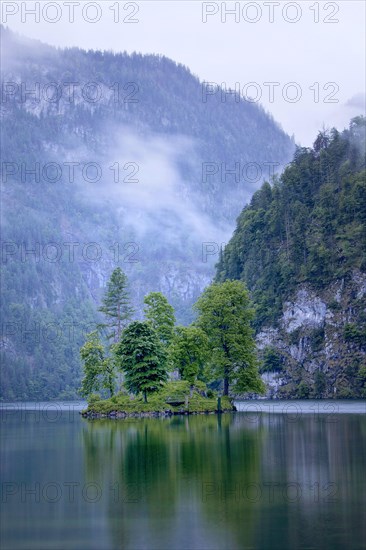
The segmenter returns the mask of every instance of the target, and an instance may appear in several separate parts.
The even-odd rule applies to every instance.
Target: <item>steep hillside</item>
[[[366,229],[365,118],[359,117],[352,120],[349,129],[340,133],[336,130],[319,133],[312,149],[297,149],[293,161],[279,178],[275,178],[272,184],[265,183],[240,214],[233,237],[222,253],[217,268],[216,280],[241,279],[245,281],[257,306],[257,341],[261,354],[263,375],[270,386],[270,394],[285,397],[360,397],[366,395]]]
[[[2,27],[1,100],[2,151],[2,260],[3,330],[1,344],[3,399],[45,399],[57,396],[72,397],[79,382],[80,368],[78,350],[85,334],[96,320],[96,305],[113,268],[120,265],[128,275],[137,317],[140,313],[143,295],[150,290],[163,290],[176,308],[179,321],[184,322],[192,318],[191,305],[212,276],[218,247],[232,231],[232,221],[273,166],[280,167],[292,157],[293,142],[260,106],[244,101],[236,102],[229,94],[224,102],[219,91],[203,100],[201,82],[184,67],[162,56],[59,49],[19,37]],[[239,171],[237,177],[225,172],[236,167]],[[210,243],[206,257],[204,243]]]

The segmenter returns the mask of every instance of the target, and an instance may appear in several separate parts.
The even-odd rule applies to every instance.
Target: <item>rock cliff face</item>
[[[277,350],[280,358],[278,370],[265,372],[262,376],[268,388],[267,396],[276,398],[299,397],[347,398],[353,396],[363,397],[362,379],[358,372],[366,365],[365,329],[361,329],[366,317],[366,274],[355,269],[347,280],[343,279],[335,282],[322,292],[316,291],[307,285],[298,288],[292,299],[284,303],[283,312],[277,327],[263,328],[257,335],[258,350],[263,353],[270,348]]]
[[[352,120],[348,129],[340,133],[336,129],[319,133],[312,148],[298,148],[291,163],[280,176],[270,183],[265,183],[253,196],[238,218],[235,232],[222,254],[217,267],[216,280],[240,279],[246,283],[256,307],[255,327],[261,363],[260,368],[269,386],[269,394],[278,397],[324,397],[355,398],[366,397],[366,188],[366,119],[361,116]]]

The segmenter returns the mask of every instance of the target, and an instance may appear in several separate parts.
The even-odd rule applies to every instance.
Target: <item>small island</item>
[[[106,321],[89,334],[80,352],[84,373],[80,393],[87,399],[88,407],[81,414],[88,419],[109,417],[114,418],[163,416],[233,412],[235,408],[229,394],[229,386],[233,391],[263,393],[265,388],[259,374],[255,345],[251,323],[254,314],[245,285],[239,281],[228,281],[221,283],[212,283],[195,303],[196,319],[190,326],[176,325],[175,310],[161,292],[150,292],[144,299],[144,320],[132,320],[133,310],[130,304],[127,277],[118,266],[112,273],[99,311],[104,315]]]
[[[100,399],[97,395],[89,399],[88,406],[81,414],[88,419],[102,418],[152,417],[160,417],[176,415],[209,414],[232,412],[236,410],[231,399],[227,396],[219,397],[202,382],[197,381],[193,388],[185,380],[167,382],[161,389],[150,396],[146,403],[143,396],[132,396],[121,392],[108,399]]]

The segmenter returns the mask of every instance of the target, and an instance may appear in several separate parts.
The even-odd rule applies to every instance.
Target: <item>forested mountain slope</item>
[[[366,394],[366,227],[365,130],[366,122],[362,116],[352,120],[349,129],[340,133],[336,130],[320,133],[311,149],[298,148],[291,163],[280,178],[275,178],[272,184],[264,183],[238,217],[236,231],[222,254],[217,267],[216,280],[241,279],[246,282],[257,307],[257,339],[264,363],[262,369],[268,373],[264,376],[272,387],[271,393],[281,396],[314,397],[360,397]]]
[[[201,82],[186,68],[162,56],[59,49],[20,37],[2,27],[1,100],[2,271],[3,325],[1,344],[2,374],[2,399],[42,399],[74,396],[80,381],[79,348],[96,319],[96,306],[112,269],[119,264],[128,275],[137,318],[144,294],[152,290],[163,291],[175,307],[180,323],[192,319],[191,305],[212,277],[215,255],[202,256],[202,242],[222,243],[232,231],[234,219],[272,167],[279,167],[290,160],[294,147],[293,142],[259,105],[245,101],[237,102],[228,94],[223,102],[220,91],[203,99]],[[252,177],[251,164],[260,168],[259,177]],[[236,167],[240,170],[239,178],[225,172]]]

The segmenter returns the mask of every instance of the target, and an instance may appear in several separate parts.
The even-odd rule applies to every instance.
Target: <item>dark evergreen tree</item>
[[[98,309],[107,317],[107,323],[101,325],[99,326],[107,328],[108,332],[107,338],[111,339],[115,342],[119,341],[123,329],[131,319],[134,312],[130,302],[127,278],[121,268],[117,267],[112,273],[110,278],[107,284],[107,288],[104,296],[102,300],[102,306]]]
[[[158,391],[167,379],[167,356],[156,332],[148,322],[134,321],[123,332],[120,343],[116,347],[116,355],[119,367],[125,375],[125,379],[124,384],[129,391],[135,394],[142,392],[146,403],[148,394]]]

